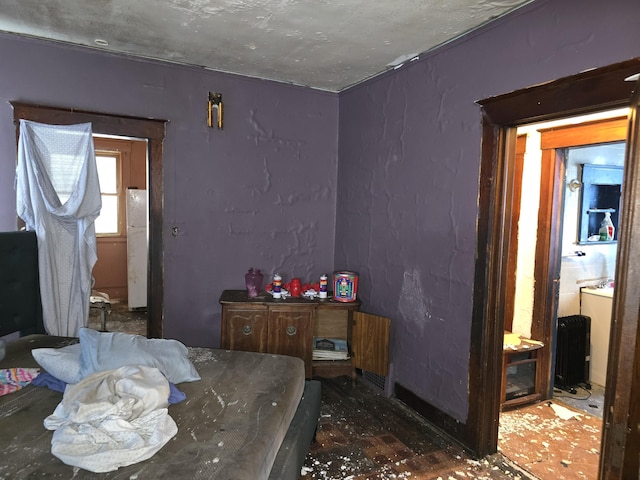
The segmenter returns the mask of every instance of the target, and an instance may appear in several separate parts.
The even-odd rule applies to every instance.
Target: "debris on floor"
[[[473,459],[457,444],[444,436],[415,412],[396,400],[387,398],[360,381],[353,385],[350,378],[342,377],[335,379],[322,379],[322,409],[315,441],[312,445],[301,473],[300,480],[493,480],[530,480],[534,478],[501,454],[497,454],[480,460]]]
[[[557,480],[571,479],[596,480],[598,471],[602,423],[602,419],[554,402],[544,402],[506,411],[501,413],[499,431],[499,451],[526,471],[544,480],[550,479]]]
[[[579,412],[575,411],[561,405],[552,402],[548,402],[549,406],[554,410],[555,414],[563,420],[568,420],[577,416],[581,415]]]

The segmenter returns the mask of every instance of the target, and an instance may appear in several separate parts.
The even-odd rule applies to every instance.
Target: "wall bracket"
[[[223,109],[222,94],[215,92],[209,92],[208,97],[207,122],[207,127],[213,127],[213,110],[216,109],[217,111],[217,127],[222,130],[223,126]]]

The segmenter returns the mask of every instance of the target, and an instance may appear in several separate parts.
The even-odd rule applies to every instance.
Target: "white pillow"
[[[68,384],[73,384],[77,383],[83,378],[81,375],[81,348],[80,344],[74,344],[60,348],[40,348],[31,350],[32,356],[43,369],[54,377]]]
[[[175,384],[200,380],[200,376],[194,366],[188,358],[188,350],[180,341],[168,339],[148,339],[140,335],[134,335],[116,332],[101,332],[87,328],[81,328],[79,334],[81,350],[81,378],[100,371],[119,368],[128,365],[141,365],[158,368],[166,377],[169,381]]]

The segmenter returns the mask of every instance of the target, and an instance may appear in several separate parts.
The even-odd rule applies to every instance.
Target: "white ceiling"
[[[99,0],[0,0],[0,31],[42,38],[136,56],[204,67],[214,70],[302,85],[337,92],[371,77],[460,36],[530,1],[524,0]]]

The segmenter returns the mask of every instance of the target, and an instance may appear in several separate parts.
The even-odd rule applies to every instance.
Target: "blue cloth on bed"
[[[170,392],[169,398],[168,401],[169,404],[174,404],[179,403],[186,399],[186,394],[178,389],[173,383],[169,382]]]
[[[30,382],[35,386],[45,387],[63,394],[67,384],[61,380],[46,372],[42,372]],[[176,404],[186,400],[186,394],[178,389],[173,383],[169,382],[170,393],[168,400],[168,404]]]
[[[41,372],[36,378],[32,380],[31,384],[35,386],[46,387],[51,390],[63,393],[65,388],[67,384],[63,381],[58,379],[52,375],[46,372]]]

